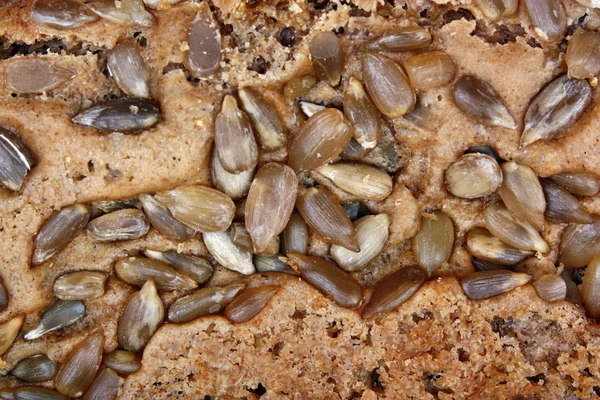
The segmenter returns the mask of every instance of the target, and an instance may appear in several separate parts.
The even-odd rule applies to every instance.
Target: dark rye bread
[[[41,311],[51,303],[54,279],[67,271],[90,269],[111,272],[116,260],[144,249],[173,249],[207,255],[199,237],[178,246],[153,230],[142,239],[116,244],[99,244],[82,234],[50,262],[30,270],[33,236],[53,210],[75,202],[127,198],[185,184],[210,184],[208,165],[214,116],[224,95],[239,86],[253,85],[266,89],[292,133],[301,123],[292,105],[283,100],[281,89],[290,78],[312,72],[307,45],[316,33],[335,29],[339,34],[349,58],[344,81],[353,74],[360,77],[356,53],[363,41],[379,37],[386,29],[415,22],[430,28],[434,38],[431,49],[444,50],[454,58],[459,74],[471,73],[491,83],[517,121],[521,121],[530,100],[547,81],[565,69],[562,57],[566,43],[546,43],[536,38],[522,6],[515,17],[494,23],[486,20],[475,4],[468,1],[409,2],[261,2],[212,1],[226,47],[221,71],[213,79],[200,81],[190,76],[184,65],[188,29],[199,5],[188,1],[154,13],[157,23],[151,28],[125,27],[101,20],[75,30],[61,31],[35,26],[29,18],[30,1],[18,0],[0,10],[0,82],[4,82],[6,59],[41,53],[78,76],[44,95],[16,95],[0,83],[0,124],[17,128],[37,156],[38,165],[28,176],[22,194],[0,191],[0,274],[10,294],[9,306],[0,316],[0,322],[24,313],[26,320],[14,345],[1,357],[4,372],[29,355],[44,353],[59,362],[94,329],[104,331],[106,352],[117,348],[116,325],[125,299],[134,289],[110,276],[105,296],[86,302],[87,315],[74,325],[35,341],[25,341],[22,336],[38,324]],[[410,244],[422,211],[440,207],[454,220],[457,241],[450,261],[439,272],[444,277],[430,281],[398,311],[372,321],[362,321],[356,312],[342,309],[297,278],[259,274],[246,279],[219,267],[209,285],[246,281],[261,285],[274,280],[282,287],[264,311],[248,323],[234,326],[221,317],[204,318],[185,325],[166,325],[159,330],[145,349],[142,370],[124,380],[121,398],[353,398],[592,398],[600,396],[600,340],[597,329],[579,307],[567,302],[548,304],[541,300],[530,285],[487,301],[468,301],[454,278],[474,270],[464,244],[466,231],[481,225],[482,200],[465,201],[447,195],[442,171],[471,145],[493,144],[502,158],[530,165],[541,177],[573,169],[600,174],[597,139],[600,128],[596,95],[584,116],[560,140],[539,142],[523,150],[518,147],[519,132],[477,126],[453,105],[448,86],[427,91],[422,97],[432,107],[427,119],[421,126],[401,118],[387,124],[384,131],[398,141],[393,194],[383,202],[367,204],[375,211],[391,214],[389,246],[369,267],[354,276],[367,287],[389,272],[415,263]],[[107,50],[124,37],[137,37],[151,71],[152,96],[162,104],[162,123],[140,135],[98,134],[94,129],[75,126],[69,121],[80,109],[121,94],[104,69]],[[542,235],[554,250],[537,261],[537,270],[552,272],[563,226],[548,223]],[[596,30],[600,23],[597,13],[569,0],[564,2],[572,24]],[[308,96],[341,105],[341,96],[322,84]],[[297,37],[290,48],[279,43],[280,31],[294,25]],[[588,212],[600,214],[598,196],[581,201]],[[16,387],[23,384],[11,376],[0,377],[0,387]],[[329,248],[314,240],[310,251],[324,256]],[[172,293],[162,296],[167,306],[178,296]],[[399,62],[414,53],[392,54]],[[351,199],[338,191],[343,200]]]

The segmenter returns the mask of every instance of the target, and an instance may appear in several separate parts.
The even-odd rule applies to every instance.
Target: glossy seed
[[[6,322],[0,324],[0,356],[4,354],[10,347],[14,341],[19,332],[24,320],[24,316],[21,315],[13,318]]]
[[[412,246],[417,263],[427,272],[428,276],[432,275],[445,263],[449,261],[454,245],[454,225],[450,217],[439,210],[437,210],[421,216],[421,224],[419,230],[413,239]]]
[[[327,108],[326,106],[313,103],[304,101],[299,101],[300,108],[305,115],[310,118],[311,117],[315,114]]]
[[[52,379],[56,373],[56,363],[49,358],[44,354],[39,354],[21,360],[10,372],[12,375],[25,382],[33,383],[46,381]]]
[[[343,101],[345,117],[353,124],[353,135],[356,140],[363,148],[368,149],[374,148],[381,134],[381,121],[378,110],[369,97],[360,81],[354,77],[350,77]]]
[[[267,256],[272,256],[279,253],[280,244],[279,237],[275,236],[269,241],[264,249],[259,253],[256,249],[249,231],[248,231],[243,223],[233,223],[230,229],[230,239],[239,248],[254,254],[261,254]]]
[[[56,389],[61,393],[70,397],[80,397],[91,384],[101,363],[104,340],[102,332],[91,335],[72,350],[62,364],[58,371],[54,381]]]
[[[135,208],[140,209],[142,208],[140,201],[137,199],[122,199],[118,200],[107,200],[95,201],[90,203],[91,213],[93,215],[99,216],[100,215],[120,210],[127,209],[131,209]]]
[[[145,27],[150,27],[154,24],[155,20],[153,15],[147,11],[142,0],[120,0],[119,4],[112,1],[95,1],[87,4],[90,10],[100,17],[114,23],[127,26],[134,25],[139,25]]]
[[[89,271],[80,271],[76,272],[68,273],[57,278],[54,283],[54,295],[61,300],[82,300],[98,298],[104,295],[105,290],[104,288],[107,275],[101,272]]]
[[[168,320],[173,323],[185,323],[193,320],[202,317],[219,313],[229,304],[236,295],[245,288],[245,284],[233,284],[220,287],[217,286],[213,287],[203,288],[189,295],[182,297],[177,300],[169,307],[168,314]]]
[[[467,115],[481,123],[487,125],[504,127],[510,129],[516,129],[517,125],[504,104],[496,92],[490,84],[472,75],[463,75],[457,79],[452,88],[452,96],[457,107]]]
[[[502,17],[508,17],[514,15],[516,12],[519,4],[518,0],[477,0],[477,4],[486,17],[492,20],[496,20]]]
[[[541,184],[537,175],[530,167],[522,164],[518,164],[512,161],[509,161],[502,164],[503,178],[502,184],[498,190],[499,194],[509,211],[518,219],[524,222],[528,222],[538,230],[542,230],[544,226],[544,214],[546,206],[546,202]]]
[[[142,359],[141,354],[125,350],[115,350],[109,353],[104,354],[102,362],[107,367],[120,374],[127,375],[137,372],[142,367]]]
[[[560,245],[558,262],[563,263],[566,268],[579,268],[588,265],[593,256],[600,253],[600,218],[596,216],[592,216],[593,223],[580,225],[578,224],[570,224],[563,232]]]
[[[107,67],[111,75],[121,90],[130,96],[144,98],[150,97],[150,75],[148,69],[135,40],[126,40],[117,44],[113,49],[108,52],[107,61]]]
[[[161,299],[158,295],[153,279],[147,280],[139,291],[131,295],[126,302],[122,313],[118,323],[117,332],[119,345],[127,350],[138,352],[142,350],[155,332],[162,323],[164,318],[164,306]]]
[[[69,300],[58,300],[44,312],[41,317],[40,322],[36,328],[25,334],[24,338],[28,340],[33,340],[38,338],[49,332],[60,329],[73,324],[83,317],[87,311],[83,301]]]
[[[18,133],[7,128],[0,126],[0,184],[5,187],[13,191],[19,191],[22,187],[24,181],[27,174],[36,164],[36,160],[29,148]]]
[[[534,288],[540,297],[545,301],[552,302],[564,300],[567,294],[567,286],[564,280],[561,276],[552,274],[545,274],[538,277],[533,283]]]
[[[547,203],[544,215],[546,219],[554,222],[565,223],[579,223],[584,224],[593,222],[592,218],[583,208],[576,198],[565,189],[551,180],[544,178],[541,182],[545,198]]]
[[[197,284],[194,280],[187,276],[179,273],[174,269],[169,266],[158,261],[141,257],[130,257],[117,261],[115,265],[115,272],[118,277],[125,282],[138,287],[143,286],[147,280],[152,279],[159,291],[186,290],[190,290],[196,288]]]
[[[289,157],[289,164],[295,171],[312,170],[324,165],[340,155],[349,142],[352,137],[352,128],[350,124],[339,110],[328,108],[317,113],[308,119],[302,126],[299,131],[292,139],[288,149]]]
[[[409,58],[403,64],[409,79],[412,85],[415,89],[429,89],[447,85],[453,80],[456,73],[456,66],[451,56],[443,51],[433,51],[416,55]]]
[[[228,269],[248,276],[256,271],[252,263],[252,255],[250,252],[243,250],[238,247],[231,241],[229,233],[225,231],[218,232],[204,233],[203,236],[204,244],[211,255],[216,259],[219,264]]]
[[[485,299],[505,293],[511,290],[526,284],[531,280],[531,276],[524,273],[518,273],[507,270],[495,270],[491,271],[473,272],[463,277],[460,281],[462,287],[467,297],[473,300]]]
[[[562,277],[566,285],[566,293],[565,300],[569,301],[574,304],[582,305],[581,293],[578,286],[573,280],[571,274],[571,270],[567,269],[564,269],[560,276]]]
[[[7,307],[9,302],[9,295],[7,290],[1,277],[0,278],[0,312],[4,311]]]
[[[449,165],[445,172],[445,177],[446,187],[450,193],[458,197],[470,199],[483,197],[492,193],[501,185],[503,177],[501,168],[495,159],[485,154],[479,153],[463,154],[456,161]]]
[[[495,264],[490,262],[484,261],[474,258],[473,260],[472,258],[472,263],[476,271],[480,271],[501,270],[508,269],[508,267],[504,265]]]
[[[221,231],[227,228],[232,222],[235,211],[235,206],[232,200],[226,195],[214,189],[205,186],[196,185],[192,186],[181,186],[172,190],[160,192],[155,195],[156,200],[166,205],[176,219],[188,226],[200,232],[206,232]]]
[[[74,73],[68,69],[56,66],[53,62],[47,59],[32,57],[23,57],[21,58],[14,58],[10,59],[5,71],[6,75],[5,77],[7,87],[13,91],[20,93],[41,93],[55,88],[61,84],[75,77]]]
[[[360,304],[363,298],[363,293],[360,284],[350,275],[345,272],[329,261],[321,257],[304,255],[292,252],[287,255],[297,268],[302,278],[325,295],[332,298],[335,303],[342,307],[349,308],[355,308]]]
[[[174,268],[178,272],[191,278],[199,284],[204,284],[212,277],[214,270],[209,261],[202,257],[180,253],[176,251],[172,250],[162,252],[150,250],[145,250],[144,254],[148,257],[167,264]]]
[[[467,236],[467,246],[472,255],[484,261],[490,262],[502,265],[514,265],[533,255],[534,251],[529,251],[516,249],[509,246],[504,243],[485,229],[477,228],[470,231]]]
[[[280,252],[285,255],[289,252],[295,252],[303,254],[306,254],[308,245],[308,232],[306,224],[300,214],[295,210],[291,215],[287,225],[280,236]]]
[[[364,199],[380,201],[385,199],[391,194],[393,186],[392,178],[386,172],[374,167],[362,164],[340,163],[328,164],[318,169],[318,172],[332,181],[337,186],[345,191]]]
[[[224,169],[219,160],[216,151],[213,150],[211,160],[211,179],[214,187],[218,190],[228,195],[233,200],[238,200],[247,195],[253,180],[255,173],[254,168],[235,174],[230,173]]]
[[[317,78],[311,75],[302,75],[304,76],[295,77],[290,80],[284,87],[284,95],[286,99],[292,101],[298,98],[307,94],[318,82]]]
[[[224,316],[231,321],[235,323],[243,323],[249,321],[261,312],[267,305],[271,298],[275,295],[279,288],[278,286],[263,286],[259,287],[247,288],[243,291],[226,306],[224,310]]]
[[[296,207],[309,227],[330,243],[339,245],[356,252],[360,251],[360,247],[356,238],[353,225],[343,208],[339,203],[336,197],[327,189],[323,187],[312,187],[301,191],[298,195],[296,203]]]
[[[383,36],[367,46],[368,49],[372,50],[397,52],[414,50],[426,47],[431,43],[432,37],[427,29],[417,26],[410,26],[397,29],[387,33]]]
[[[188,58],[190,70],[196,77],[206,77],[211,75],[219,69],[221,58],[221,38],[219,26],[215,20],[207,3],[200,3],[199,10],[189,30],[188,43],[189,47]]]
[[[341,77],[345,64],[345,57],[343,48],[341,42],[337,36],[331,32],[322,32],[314,36],[311,41],[309,47],[310,54],[314,71],[319,80],[324,81],[334,87],[339,85]]]
[[[144,212],[151,225],[161,233],[168,238],[178,242],[183,242],[192,238],[194,234],[194,230],[176,219],[171,213],[166,206],[162,204],[149,194],[141,194],[139,198]]]
[[[33,4],[31,11],[31,15],[33,22],[38,25],[55,29],[71,29],[76,28],[84,24],[97,20],[99,18],[91,13],[83,2],[78,0],[36,0]]]
[[[378,54],[364,53],[362,56],[362,70],[365,87],[371,99],[376,106],[383,114],[389,118],[399,118],[414,108],[416,101],[416,97],[407,77],[401,67],[394,61]]]
[[[394,310],[416,293],[423,284],[427,278],[427,274],[421,269],[417,267],[404,267],[392,273],[385,276],[376,283],[369,301],[363,310],[362,317],[367,319],[379,314],[389,312]]]
[[[123,380],[118,376],[116,372],[108,368],[102,368],[98,373],[88,389],[82,398],[84,400],[114,400],[117,396]]]
[[[591,102],[592,94],[592,89],[587,81],[569,78],[566,74],[552,81],[539,92],[529,105],[525,117],[525,126],[520,142],[521,146],[527,146],[541,139],[551,139],[557,137],[564,132],[580,118]]]
[[[584,196],[595,196],[600,190],[600,178],[593,174],[578,172],[566,172],[550,176],[549,179],[550,179],[564,188],[573,194]]]
[[[253,255],[253,261],[254,265],[257,272],[280,272],[292,275],[298,275],[298,273],[284,261],[282,261],[282,255],[267,256],[259,255]]]
[[[14,398],[17,400],[68,400],[68,397],[63,395],[56,391],[40,387],[28,386],[30,387],[25,387],[17,388],[14,393]]]
[[[535,29],[536,34],[543,40],[552,41],[562,38],[567,29],[567,17],[561,0],[525,0],[524,2],[529,18]]]
[[[600,255],[595,255],[591,260],[583,276],[581,288],[581,297],[588,316],[597,320],[600,319]]]
[[[600,73],[600,33],[586,31],[582,29],[578,29],[569,40],[566,55],[566,61],[568,69],[568,73],[572,78],[581,79],[589,79],[593,78]]]
[[[253,123],[254,129],[258,136],[259,143],[264,150],[270,152],[279,150],[286,145],[287,139],[287,131],[282,121],[273,104],[268,100],[256,89],[251,87],[240,89],[238,94],[244,109]]]
[[[87,225],[87,233],[89,237],[98,242],[113,242],[137,239],[147,234],[150,228],[150,224],[142,211],[135,209],[125,209],[106,214],[94,219]]]
[[[81,112],[71,119],[74,123],[92,127],[104,132],[111,132],[134,133],[142,131],[151,128],[159,123],[161,117],[159,105],[153,100],[141,98],[119,98],[121,99],[110,100]]]

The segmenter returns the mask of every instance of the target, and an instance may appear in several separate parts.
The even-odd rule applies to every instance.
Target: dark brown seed
[[[520,286],[527,284],[532,278],[530,275],[523,273],[518,273],[507,270],[493,270],[491,271],[473,272],[462,278],[460,282],[463,289],[467,297],[474,300],[486,299],[498,295],[502,294]]]
[[[6,69],[6,85],[13,91],[19,93],[42,93],[53,89],[68,80],[73,78],[77,75],[66,68],[58,67],[51,60],[28,56],[28,57],[10,59]]]
[[[121,90],[122,90],[128,95],[134,97],[146,98],[150,97],[150,76],[147,67],[135,40],[129,40],[121,41],[108,53],[107,60],[107,67],[111,75]]]
[[[534,288],[540,297],[544,300],[550,302],[560,301],[565,299],[567,292],[567,286],[563,278],[558,275],[550,274],[545,274],[538,277],[533,283]]]
[[[68,400],[68,397],[63,395],[56,391],[40,387],[28,386],[30,387],[25,387],[17,388],[14,392],[14,398],[17,400]]]
[[[168,238],[178,242],[183,242],[192,238],[194,234],[194,230],[176,219],[171,213],[166,206],[162,204],[153,197],[147,194],[142,194],[139,197],[143,210],[151,225],[161,233]]]
[[[600,254],[593,257],[588,266],[583,277],[581,288],[581,297],[588,316],[597,320],[600,319]]]
[[[49,332],[57,330],[73,324],[83,317],[87,311],[83,301],[67,300],[58,300],[42,314],[39,325],[34,329],[29,332],[23,337],[28,340],[34,340]]]
[[[99,18],[91,13],[83,2],[76,0],[36,0],[33,5],[31,12],[32,19],[36,24],[50,28],[57,29],[71,29],[76,28],[84,24],[97,20]]]
[[[562,38],[567,29],[567,17],[561,0],[525,0],[524,3],[530,20],[535,28],[536,33],[542,40],[552,41]]]
[[[245,110],[253,123],[254,129],[258,136],[259,142],[261,146],[264,150],[269,152],[278,150],[285,146],[287,141],[287,131],[282,121],[273,104],[269,101],[256,89],[251,87],[239,89],[239,97]]]
[[[253,255],[253,263],[255,267],[257,272],[280,272],[292,275],[299,275],[295,270],[282,260],[283,257],[281,255],[267,256],[257,255]]]
[[[150,228],[150,224],[142,211],[135,209],[125,209],[106,214],[95,219],[90,222],[87,227],[87,235],[98,242],[112,242],[137,239],[147,234]]]
[[[201,317],[219,313],[240,291],[244,289],[245,284],[233,284],[223,287],[212,287],[200,289],[192,294],[183,297],[177,300],[169,307],[168,314],[169,321],[175,323],[185,323]]]
[[[593,223],[580,225],[578,224],[570,224],[563,232],[559,252],[559,263],[563,263],[566,268],[579,268],[588,265],[594,255],[600,253],[600,218],[596,216],[592,216]]]
[[[100,366],[104,344],[104,337],[102,333],[94,333],[82,342],[73,350],[69,354],[59,369],[54,382],[57,390],[61,393],[71,397],[80,397],[90,385]]]
[[[549,179],[550,179],[572,193],[577,195],[586,196],[595,196],[600,190],[600,178],[593,174],[578,172],[566,172],[550,176]]]
[[[576,223],[585,224],[593,222],[592,218],[583,208],[576,198],[565,189],[548,179],[543,179],[541,182],[546,201],[546,209],[544,215],[546,219],[556,222],[563,223]]]
[[[186,290],[190,290],[197,287],[197,283],[189,277],[179,273],[169,266],[158,261],[141,257],[130,257],[116,262],[115,267],[115,272],[118,277],[124,281],[130,284],[138,287],[142,287],[148,279],[153,279],[159,291]]]
[[[18,133],[5,127],[0,126],[0,184],[5,187],[13,191],[19,191],[21,188],[28,172],[36,165],[36,161],[31,151]]]
[[[22,360],[12,369],[10,374],[25,382],[33,383],[46,381],[52,379],[56,373],[56,363],[50,359],[44,354],[38,354],[40,355],[35,355]]]
[[[224,316],[231,321],[235,323],[243,323],[249,321],[261,312],[267,305],[271,298],[275,295],[279,288],[278,286],[263,286],[259,287],[247,288],[242,292],[227,305],[224,310]]]
[[[407,26],[387,33],[383,36],[367,46],[368,49],[382,51],[390,51],[394,52],[416,50],[427,46],[431,43],[432,37],[427,29],[417,26]]]
[[[9,296],[7,290],[1,277],[0,278],[0,312],[4,311],[7,307],[9,302]]]
[[[280,236],[280,250],[284,255],[290,252],[295,252],[303,254],[306,254],[308,245],[308,232],[306,224],[300,214],[295,210],[291,215],[287,225]]]
[[[102,368],[98,373],[87,391],[82,398],[84,400],[112,400],[116,398],[122,383],[122,379],[114,371],[109,368]]]
[[[342,45],[338,37],[331,32],[323,32],[314,36],[310,43],[309,48],[313,66],[315,73],[319,79],[326,82],[334,87],[339,85],[341,77],[345,64],[345,57]]]
[[[150,250],[145,250],[144,254],[148,257],[167,264],[174,268],[178,272],[188,276],[199,284],[204,284],[212,277],[214,270],[209,261],[202,257],[186,254],[182,254],[176,251],[172,250],[162,252]]]
[[[221,37],[219,27],[215,20],[207,3],[200,3],[200,8],[190,28],[188,40],[189,50],[188,57],[190,70],[196,77],[206,77],[211,75],[219,69],[221,58]]]
[[[111,132],[134,133],[142,131],[151,128],[159,123],[161,116],[159,104],[153,100],[141,98],[122,98],[120,99],[110,100],[81,112],[72,118],[72,122],[92,127],[104,132]]]
[[[139,353],[123,350],[115,350],[109,353],[104,354],[102,362],[107,367],[120,374],[127,375],[137,372],[142,367],[142,357]]]

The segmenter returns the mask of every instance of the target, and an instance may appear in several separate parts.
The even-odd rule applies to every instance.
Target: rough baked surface
[[[50,303],[53,279],[67,271],[87,269],[111,271],[115,260],[150,247],[159,250],[176,248],[198,254],[207,254],[200,238],[178,246],[153,231],[145,238],[120,244],[97,244],[83,234],[51,262],[34,269],[29,268],[33,237],[52,210],[77,202],[126,198],[187,183],[210,184],[207,162],[211,147],[214,111],[224,95],[241,85],[266,87],[292,133],[300,126],[299,114],[282,99],[281,88],[289,78],[312,71],[307,51],[309,41],[317,32],[336,29],[349,56],[344,80],[359,74],[356,53],[363,41],[377,37],[388,28],[416,22],[432,29],[434,40],[430,48],[444,50],[453,57],[460,73],[472,73],[489,82],[504,100],[515,119],[521,121],[530,100],[546,82],[563,70],[564,43],[547,44],[536,39],[522,6],[514,18],[489,23],[471,1],[407,2],[263,2],[256,5],[233,1],[213,1],[216,16],[220,19],[225,48],[222,69],[212,80],[192,79],[183,66],[187,30],[199,5],[189,1],[155,13],[158,23],[148,29],[127,28],[101,20],[72,32],[37,27],[29,20],[30,1],[18,1],[0,11],[0,82],[4,80],[5,59],[37,52],[78,73],[76,78],[44,95],[14,95],[0,83],[0,123],[18,129],[39,159],[37,167],[29,175],[21,195],[0,191],[0,274],[11,296],[8,309],[0,315],[2,322],[18,314],[27,314],[22,333],[37,325],[41,310]],[[292,278],[257,275],[247,279],[255,284],[277,280],[283,287],[258,318],[236,327],[220,317],[201,319],[183,326],[165,325],[145,348],[142,370],[124,380],[121,398],[258,398],[313,398],[592,398],[600,395],[600,337],[578,306],[565,302],[548,304],[539,299],[530,285],[482,303],[467,300],[453,277],[430,281],[398,311],[374,321],[362,321],[356,313],[336,306],[307,284]],[[414,262],[409,240],[417,229],[421,211],[439,207],[453,219],[457,230],[453,256],[439,274],[459,276],[472,270],[469,253],[463,248],[466,231],[483,224],[479,215],[484,201],[465,201],[447,196],[442,171],[471,145],[493,144],[502,158],[529,164],[541,177],[565,171],[586,170],[600,175],[597,98],[564,139],[538,142],[524,149],[518,149],[518,132],[480,126],[459,112],[452,102],[448,86],[424,92],[420,100],[426,107],[426,123],[399,118],[385,128],[403,146],[393,194],[382,204],[367,203],[374,210],[391,214],[390,240],[385,252],[356,277],[367,287],[387,273]],[[73,125],[69,119],[81,109],[120,93],[103,71],[106,52],[121,38],[133,36],[146,45],[143,54],[152,72],[152,95],[162,104],[163,120],[158,126],[139,135],[99,134],[93,129]],[[7,370],[20,359],[44,351],[53,359],[60,360],[94,328],[104,330],[107,351],[116,348],[115,327],[124,301],[133,289],[111,276],[105,297],[86,302],[87,315],[75,325],[30,343],[20,337],[3,357],[2,366]],[[596,10],[588,10],[573,1],[564,1],[571,23],[597,29],[600,21]],[[295,47],[285,48],[276,40],[281,29],[292,24],[299,34]],[[563,226],[549,223],[542,235],[556,249]],[[320,86],[311,94],[334,104],[342,99],[328,87]],[[209,284],[244,280],[232,272],[219,269]],[[600,213],[597,195],[582,202],[588,212]],[[13,377],[1,377],[0,387],[20,385]],[[328,246],[313,242],[312,253],[325,254]],[[556,261],[556,251],[539,261]],[[168,305],[177,294],[169,294],[164,299]],[[393,55],[399,61],[412,53]]]

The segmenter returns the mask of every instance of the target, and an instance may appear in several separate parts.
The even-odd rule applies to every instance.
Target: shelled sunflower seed
[[[145,250],[144,254],[148,257],[158,261],[169,265],[179,273],[183,274],[191,278],[199,284],[204,284],[212,277],[214,270],[209,261],[204,258],[189,254],[183,254],[173,250],[163,251]]]
[[[245,284],[232,284],[225,286],[218,286],[203,288],[189,295],[182,297],[177,300],[169,307],[168,314],[168,321],[175,323],[185,323],[201,317],[216,314],[222,311],[226,305],[230,303],[236,295],[245,288]]]
[[[74,348],[68,355],[57,372],[54,383],[57,390],[61,393],[70,397],[80,397],[91,384],[101,363],[104,340],[103,333],[99,332],[91,335]]]
[[[582,280],[581,291],[581,297],[588,316],[595,319],[600,319],[600,255],[595,255],[591,260],[588,265]]]
[[[334,164],[327,164],[321,167],[317,170],[320,174],[331,180],[334,184],[345,191],[364,199],[381,201],[391,194],[393,187],[393,183],[392,179],[386,172],[374,167],[362,164],[340,163]]]
[[[473,300],[485,299],[505,293],[518,287],[526,284],[533,278],[529,275],[524,273],[518,273],[506,270],[495,270],[489,271],[474,272],[467,275],[460,280],[461,285],[467,297]]]
[[[17,336],[19,332],[24,320],[24,316],[22,315],[13,318],[1,324],[0,325],[0,356],[5,353],[12,344]]]
[[[25,382],[32,383],[41,382],[49,380],[55,376],[57,368],[56,363],[49,358],[44,354],[38,354],[21,360],[10,372],[10,374]]]
[[[216,151],[213,150],[211,160],[211,179],[214,187],[227,195],[233,200],[238,200],[247,195],[253,180],[255,172],[254,169],[252,169],[235,174],[233,174],[224,169],[217,155]]]
[[[368,50],[387,51],[395,52],[415,50],[428,46],[432,41],[432,37],[429,31],[425,28],[418,26],[410,26],[393,30],[386,33],[383,36],[366,46]]]
[[[103,355],[102,363],[105,366],[120,374],[128,375],[137,372],[141,368],[142,362],[142,356],[138,353],[130,351],[118,349]]]
[[[516,264],[533,255],[533,251],[522,250],[516,249],[502,242],[501,240],[494,236],[486,229],[477,228],[470,231],[467,236],[467,247],[472,255],[484,261],[498,264],[511,266]]]
[[[218,23],[215,20],[207,3],[200,3],[199,10],[190,28],[188,38],[189,51],[188,52],[188,65],[191,72],[198,77],[206,77],[211,75],[218,71],[221,59],[221,36]]]
[[[192,238],[195,232],[192,228],[187,226],[175,218],[166,206],[162,204],[149,194],[142,194],[139,197],[143,210],[150,224],[162,234],[168,238],[179,242],[183,242]]]
[[[559,185],[548,179],[543,179],[541,183],[546,201],[545,218],[551,221],[562,223],[577,223],[584,224],[593,222],[592,218],[583,208],[577,199],[566,190]]]
[[[289,252],[295,252],[303,254],[306,254],[308,245],[308,230],[303,218],[297,211],[293,211],[286,226],[280,236],[280,252],[285,255]]]
[[[595,196],[600,190],[600,178],[593,174],[581,172],[566,172],[550,176],[549,179],[560,185],[571,193],[576,195],[587,196]]]
[[[104,289],[107,276],[105,273],[94,271],[78,271],[76,272],[68,273],[57,278],[54,283],[53,290],[55,296],[62,300],[82,300],[98,298],[104,295],[105,289]]]
[[[530,20],[535,28],[535,31],[541,39],[549,41],[557,40],[563,36],[567,29],[567,17],[561,0],[525,0],[524,5]]]
[[[27,174],[36,164],[36,160],[33,154],[20,135],[16,132],[8,128],[0,126],[0,184],[10,190],[15,191],[20,191]]]
[[[139,25],[145,27],[150,27],[154,25],[155,19],[153,15],[146,10],[142,0],[121,0],[119,4],[111,2],[96,1],[88,3],[87,4],[90,10],[100,17],[113,23],[126,26],[135,25]]]
[[[236,246],[245,251],[255,254],[259,254],[267,256],[272,256],[279,253],[280,245],[280,241],[278,236],[274,236],[271,240],[269,240],[262,252],[259,253],[256,249],[249,231],[245,227],[243,223],[234,222],[231,226],[229,230],[231,240]]]
[[[252,260],[252,254],[236,246],[231,240],[229,233],[225,230],[220,232],[208,232],[203,234],[204,243],[208,251],[217,261],[222,266],[236,272],[246,275],[254,274],[255,270]]]
[[[6,68],[6,87],[18,93],[42,93],[53,89],[65,82],[73,78],[77,75],[70,70],[56,65],[55,63],[47,59],[33,57],[11,58]]]
[[[492,193],[502,184],[502,171],[496,160],[488,155],[480,153],[471,153],[462,155],[445,170],[445,180],[448,191],[455,196],[470,199],[483,197]]]
[[[427,272],[428,276],[432,276],[441,266],[449,260],[454,246],[454,225],[451,219],[446,214],[439,210],[434,211],[421,216],[421,224],[419,230],[413,239],[412,246],[417,263]]]
[[[31,11],[31,15],[33,22],[38,25],[45,27],[56,29],[72,29],[94,21],[98,20],[98,17],[89,11],[89,10],[83,2],[76,0],[64,0],[60,1],[50,0],[36,0],[33,4]]]
[[[377,141],[381,135],[381,121],[378,110],[369,97],[360,81],[354,77],[350,77],[343,101],[345,117],[353,124],[353,135],[357,142],[365,149],[372,149],[377,143]]]
[[[29,387],[22,387],[15,389],[14,394],[14,399],[19,400],[68,400],[68,397],[54,390],[49,389],[41,387],[27,386]]]
[[[100,216],[90,221],[87,227],[87,235],[98,242],[113,242],[137,239],[147,234],[150,228],[150,224],[142,211],[135,209],[124,209]]]
[[[88,389],[83,396],[81,400],[112,400],[116,398],[119,392],[123,380],[117,375],[117,373],[109,368],[102,367],[95,377]]]
[[[339,85],[341,77],[345,64],[345,57],[342,45],[338,37],[331,32],[322,32],[314,36],[311,41],[309,47],[313,68],[317,77],[321,80],[326,82],[330,85],[335,87]]]
[[[240,89],[238,94],[244,109],[251,120],[258,137],[261,148],[269,152],[276,151],[286,146],[287,138],[287,130],[273,104],[269,101],[256,89],[251,87]]]
[[[24,338],[28,340],[33,340],[39,338],[49,332],[63,328],[73,324],[83,317],[87,311],[83,301],[75,300],[57,300],[54,304],[47,309],[42,315],[39,323],[37,327],[25,334]]]
[[[161,118],[160,106],[154,101],[149,99],[132,97],[109,100],[81,112],[72,118],[72,122],[78,124],[92,127],[100,131],[105,132],[137,133],[151,128],[158,124]]]
[[[277,292],[279,288],[278,286],[261,286],[259,287],[246,288],[225,307],[224,312],[224,316],[231,321],[235,323],[243,323],[249,321],[261,312],[267,305],[270,300]]]
[[[472,263],[476,271],[483,271],[498,270],[509,269],[507,266],[503,265],[496,264],[494,263],[473,258]]]
[[[415,89],[429,89],[447,85],[453,80],[456,73],[456,66],[451,56],[442,51],[433,51],[416,55],[409,58],[403,64],[409,79],[412,85]]]
[[[518,0],[477,0],[477,4],[482,11],[485,15],[487,17],[492,20],[496,20],[503,17],[507,17],[511,16],[515,14],[518,8],[519,3]]]
[[[299,104],[300,108],[305,115],[310,118],[311,117],[319,112],[327,108],[326,106],[305,101],[300,101]]]
[[[280,272],[292,275],[298,275],[298,273],[284,261],[282,261],[283,256],[279,255],[269,256],[257,255],[253,255],[253,263],[257,272]]]
[[[113,49],[109,51],[107,58],[107,66],[108,70],[120,89],[128,95],[133,97],[146,98],[150,97],[150,88],[149,84],[150,78],[149,72],[137,44],[135,40],[126,40],[117,44]]]
[[[591,79],[600,73],[600,33],[586,31],[582,29],[577,29],[567,44],[566,61],[569,76],[578,79]]]
[[[195,288],[199,285],[191,278],[178,272],[170,266],[158,261],[141,257],[130,257],[117,261],[115,265],[115,272],[118,277],[125,282],[140,288],[145,284],[147,280],[152,279],[159,291],[186,290],[190,290]]]
[[[552,302],[564,300],[567,294],[567,286],[564,279],[561,276],[552,274],[545,274],[535,279],[533,285],[540,298],[548,302]]]
[[[563,263],[566,268],[579,268],[588,265],[594,255],[600,253],[600,218],[592,215],[593,223],[589,224],[571,224],[563,231],[559,251],[559,257],[558,262]]]

